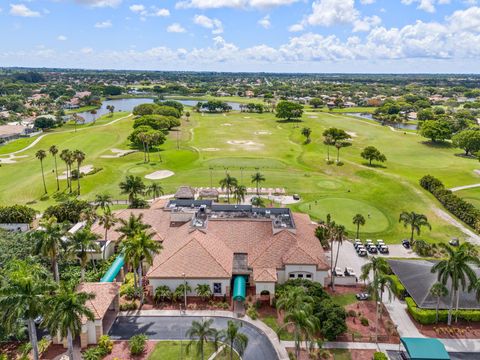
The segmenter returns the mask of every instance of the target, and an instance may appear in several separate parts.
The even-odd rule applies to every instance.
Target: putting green
[[[342,186],[339,182],[327,180],[322,180],[316,183],[320,187],[320,189],[326,189],[331,190],[340,189]]]
[[[300,209],[311,214],[314,218],[326,220],[327,214],[331,214],[333,220],[337,223],[344,225],[349,231],[352,236],[356,230],[356,226],[351,222],[355,214],[360,213],[366,218],[366,224],[359,229],[363,233],[376,233],[384,231],[388,229],[390,224],[388,219],[380,209],[364,201],[345,198],[325,198],[320,200],[303,204],[300,207]]]

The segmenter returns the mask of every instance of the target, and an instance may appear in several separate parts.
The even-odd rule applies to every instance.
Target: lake
[[[376,122],[384,126],[390,126],[398,129],[417,130],[418,126],[415,124],[398,123],[394,122],[383,122],[374,118],[372,114],[360,113],[345,113],[345,115],[353,116],[362,118],[375,121]]]

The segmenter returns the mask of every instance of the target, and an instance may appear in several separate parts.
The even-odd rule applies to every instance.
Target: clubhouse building
[[[115,213],[117,218],[128,219],[132,213],[137,216],[143,213],[143,221],[151,226],[155,240],[162,242],[163,250],[155,256],[152,266],[145,272],[153,293],[158,286],[167,285],[172,291],[187,281],[192,290],[188,295],[194,297],[197,284],[208,284],[215,296],[232,296],[234,300],[243,301],[247,295],[274,295],[275,284],[283,283],[289,279],[303,278],[323,284],[328,276],[329,270],[323,249],[314,234],[316,226],[306,214],[294,213],[286,208],[257,208],[250,205],[230,205],[216,204],[209,200],[175,199],[169,201],[160,200],[149,209],[134,209],[122,210]],[[107,232],[107,247],[117,243],[121,234],[114,228]],[[105,229],[97,223],[91,229],[104,237]]]

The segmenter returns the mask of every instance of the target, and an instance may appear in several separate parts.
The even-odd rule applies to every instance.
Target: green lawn
[[[332,301],[336,304],[340,306],[344,307],[351,304],[355,303],[358,301],[355,296],[355,294],[338,294],[332,296]]]
[[[268,326],[276,332],[278,331],[281,326],[278,322],[276,317],[274,316],[265,316],[267,317],[262,317],[260,320],[262,321]],[[288,332],[284,329],[282,329],[278,334],[280,340],[291,341],[295,340],[294,339],[294,335]]]
[[[187,355],[186,348],[188,341],[159,341],[153,351],[148,358],[148,360],[175,360],[179,359],[188,360],[198,360],[202,357],[195,353],[195,348],[193,344],[188,354]],[[205,343],[204,354],[206,360],[215,352],[213,344],[209,343]],[[224,353],[221,353],[214,358],[217,360],[225,360],[230,359],[229,353],[228,351]],[[234,353],[233,360],[239,360],[238,354]]]
[[[390,243],[399,242],[409,232],[397,221],[401,211],[415,211],[427,215],[432,226],[432,231],[424,230],[420,237],[433,241],[445,241],[454,236],[461,236],[458,230],[436,215],[434,207],[442,207],[432,196],[419,187],[418,180],[427,173],[439,178],[449,187],[479,182],[473,170],[480,168],[478,161],[456,156],[461,150],[446,147],[433,147],[416,134],[392,130],[372,122],[336,113],[318,112],[305,114],[301,123],[278,122],[273,114],[253,114],[234,112],[226,114],[202,114],[191,112],[190,120],[184,122],[178,134],[180,149],[176,146],[177,132],[172,132],[160,152],[152,153],[150,163],[144,164],[142,152],[110,160],[100,156],[111,154],[110,148],[130,149],[127,137],[131,130],[132,117],[108,125],[112,120],[124,115],[116,113],[113,119],[107,116],[98,119],[96,124],[79,126],[75,133],[70,124],[45,137],[31,149],[20,154],[28,157],[17,159],[18,163],[2,165],[0,180],[0,204],[28,203],[40,211],[55,202],[52,195],[55,189],[52,156],[46,158],[44,164],[50,197],[42,198],[40,163],[33,156],[38,149],[47,150],[53,143],[60,149],[81,149],[87,154],[85,165],[91,164],[103,170],[82,180],[82,198],[90,200],[99,192],[110,192],[116,200],[126,198],[119,193],[118,184],[128,173],[142,177],[156,170],[169,169],[176,175],[160,181],[166,193],[172,193],[180,185],[209,186],[211,176],[215,187],[227,171],[251,188],[250,175],[258,170],[268,179],[262,186],[271,188],[284,187],[289,194],[298,193],[303,201],[292,206],[292,210],[308,212],[314,220],[323,219],[330,212],[336,221],[345,225],[350,235],[355,234],[355,226],[350,222],[354,214],[362,213],[368,221],[361,229],[361,237],[381,238]],[[344,166],[326,165],[327,147],[323,144],[322,131],[333,126],[344,129],[352,135],[352,146],[342,149],[339,156]],[[384,152],[388,160],[384,167],[369,167],[360,156],[362,149],[371,144]],[[312,142],[306,146],[300,131],[305,126],[312,128]],[[0,148],[0,155],[21,148],[15,141]],[[22,147],[33,139],[20,139]],[[59,171],[64,172],[64,164],[59,160]],[[331,157],[336,157],[336,149],[330,148]],[[67,185],[62,180],[62,190]]]

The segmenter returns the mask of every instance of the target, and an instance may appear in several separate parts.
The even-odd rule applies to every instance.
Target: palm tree
[[[80,335],[82,326],[82,319],[85,318],[88,320],[93,321],[95,318],[94,314],[85,303],[96,296],[85,292],[78,292],[72,288],[67,286],[63,286],[48,300],[49,310],[45,320],[47,327],[52,335],[57,333],[63,338],[67,338],[68,352],[68,356],[70,360],[74,360],[74,354],[73,339]]]
[[[325,136],[324,140],[324,144],[327,145],[327,161],[330,162],[330,146],[335,144],[335,143],[334,139],[330,136]]]
[[[455,250],[449,246],[442,243],[438,244],[447,252],[447,258],[436,263],[431,269],[432,273],[438,273],[438,281],[446,286],[448,281],[450,281],[450,302],[448,314],[448,325],[451,325],[453,305],[455,297],[460,289],[463,291],[477,282],[476,272],[472,269],[472,265],[480,265],[480,258],[471,255],[470,248],[464,244]],[[457,299],[457,309],[458,307],[458,297]]]
[[[223,342],[229,344],[230,348],[230,360],[234,360],[233,359],[234,348],[237,352],[241,357],[248,345],[248,337],[244,334],[239,331],[242,326],[242,323],[231,320],[227,321],[227,329],[223,331],[221,338]]]
[[[353,218],[353,224],[357,226],[356,233],[356,239],[359,239],[359,232],[360,226],[364,226],[366,222],[366,221],[363,215],[358,213]]]
[[[247,192],[247,190],[245,186],[243,185],[239,185],[235,187],[233,193],[235,201],[236,199],[237,204],[239,204],[244,201],[245,201],[245,196]]]
[[[94,202],[95,204],[95,209],[98,209],[99,207],[105,212],[108,210],[106,209],[110,210],[110,205],[112,205],[112,197],[111,195],[107,193],[102,193],[104,194],[96,194]]]
[[[335,225],[333,229],[333,238],[337,243],[337,250],[335,258],[334,270],[336,268],[338,261],[339,254],[340,250],[340,247],[343,243],[343,241],[347,233],[344,226],[342,225]],[[331,279],[332,277],[332,291],[335,291],[334,281],[335,277],[332,273]],[[332,245],[331,255],[333,258],[333,242]]]
[[[130,238],[132,238],[136,235],[152,227],[148,224],[143,223],[143,212],[136,217],[132,212],[127,220],[123,219],[122,218],[118,219],[121,225],[117,230],[121,235],[119,238],[120,241]]]
[[[313,298],[305,293],[305,290],[301,287],[287,287],[285,291],[279,294],[277,299],[276,306],[278,310],[282,310],[286,312],[290,311],[300,306],[311,304],[313,303]]]
[[[134,201],[138,195],[143,195],[145,190],[145,185],[140,177],[132,175],[129,175],[119,184],[122,194],[128,194],[128,200],[131,206],[133,205]]]
[[[57,187],[57,191],[59,191],[60,187],[59,186],[58,172],[57,161],[58,148],[54,145],[52,145],[49,149],[50,154],[54,157],[54,161],[56,178]]]
[[[480,302],[480,278],[477,278],[477,280],[473,285],[472,283],[468,291],[475,291],[476,300]]]
[[[409,212],[403,211],[400,215],[399,222],[403,223],[405,228],[409,226],[411,227],[411,231],[410,242],[414,245],[414,235],[415,231],[419,236],[421,231],[421,227],[425,226],[431,230],[431,225],[430,225],[426,216],[422,214],[418,214],[414,212]]]
[[[33,352],[33,359],[38,360],[39,356],[36,327],[34,319],[45,314],[45,308],[46,300],[50,293],[55,289],[55,285],[50,279],[49,275],[41,265],[33,261],[21,260],[12,260],[2,272],[0,291],[0,310],[2,321],[2,325],[9,329],[13,328],[19,321],[26,321],[30,343],[31,343]]]
[[[216,330],[210,326],[213,324],[213,319],[208,319],[210,320],[193,321],[190,328],[186,331],[186,336],[190,338],[190,341],[187,346],[187,353],[193,344],[195,345],[197,354],[201,356],[201,360],[204,360],[204,343],[212,339],[215,335]]]
[[[64,149],[60,154],[60,158],[65,162],[66,166],[66,167],[67,187],[71,189],[70,182],[70,178],[69,173],[72,155],[72,153],[70,150],[66,149]]]
[[[153,182],[147,187],[146,195],[150,195],[150,193],[153,197],[154,202],[155,201],[157,197],[158,197],[164,194],[164,192],[162,186],[157,183]]]
[[[229,176],[231,175],[227,173],[225,178],[221,180],[220,179],[220,184],[223,191],[225,188],[227,195],[227,202],[230,203],[230,194],[233,188],[237,186],[238,185],[238,181],[235,177]]]
[[[259,186],[260,182],[262,182],[266,181],[265,177],[259,172],[257,172],[251,176],[251,182],[256,184],[257,197],[258,195],[259,197]]]
[[[198,296],[204,301],[212,296],[212,292],[209,284],[198,284],[195,290]]]
[[[75,150],[73,153],[73,157],[77,164],[77,192],[79,196],[80,194],[80,178],[81,176],[80,171],[80,167],[83,162],[85,159],[85,153],[79,150]]]
[[[35,155],[35,156],[40,162],[41,166],[42,180],[43,178],[44,193],[47,194],[47,190],[45,180],[43,164],[43,160],[45,159],[47,155],[45,151],[43,150],[38,150]]]
[[[160,285],[162,286],[158,286],[155,290],[154,300],[157,302],[159,302],[172,299],[172,292],[168,286],[166,285]]]
[[[305,143],[306,144],[310,143],[311,129],[308,127],[303,127],[301,131],[302,135],[306,138]]]
[[[30,234],[30,235],[35,242],[35,253],[50,259],[51,265],[55,281],[59,284],[60,280],[58,266],[58,258],[63,247],[63,242],[62,238],[65,234],[65,230],[62,224],[57,223],[57,219],[53,216],[48,219],[43,219],[40,223],[40,227]]]
[[[162,247],[161,243],[153,239],[153,234],[143,231],[130,238],[128,238],[122,242],[122,251],[125,257],[125,261],[133,265],[135,273],[135,267],[138,267],[138,278],[140,294],[140,301],[142,305],[144,300],[143,281],[143,266],[145,261],[148,265],[152,265],[153,261],[153,257],[161,251]]]
[[[68,233],[68,238],[69,242],[67,246],[67,251],[72,254],[76,256],[80,263],[81,269],[81,282],[83,282],[85,277],[85,269],[88,262],[88,255],[89,251],[100,251],[100,247],[97,241],[99,238],[98,234],[93,233],[88,226],[84,228],[79,230],[74,233]]]
[[[436,297],[437,300],[436,305],[436,323],[438,323],[439,319],[439,309],[440,299],[448,295],[448,290],[445,285],[440,282],[436,282],[438,283],[433,284],[429,291],[432,296]]]
[[[105,245],[103,246],[102,259],[105,260],[105,252],[108,240],[108,231],[112,228],[114,227],[118,220],[108,207],[106,210],[99,218],[99,225],[103,226],[104,230],[105,228],[104,237]]]

